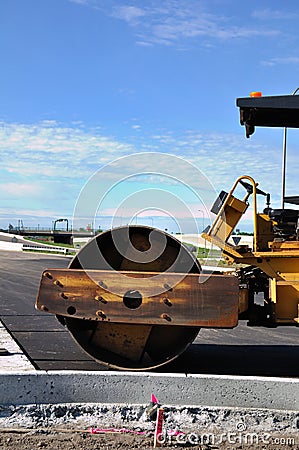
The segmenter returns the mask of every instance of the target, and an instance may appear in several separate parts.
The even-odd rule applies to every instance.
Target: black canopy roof
[[[284,197],[285,204],[286,203],[292,204],[296,205],[299,205],[299,196],[286,196],[288,197]]]
[[[241,125],[245,125],[246,131],[246,137],[248,137],[255,132],[255,126],[276,127],[282,127],[299,128],[299,96],[295,95],[286,95],[284,96],[276,96],[254,97],[238,98],[236,102],[240,112],[240,121]]]

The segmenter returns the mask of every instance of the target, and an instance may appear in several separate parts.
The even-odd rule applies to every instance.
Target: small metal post
[[[286,161],[287,141],[287,127],[284,128],[283,139],[283,147],[282,166],[282,191],[281,208],[284,209],[285,199],[285,188],[286,168]],[[294,95],[299,91],[299,87],[297,87],[292,94],[293,95]]]
[[[204,211],[199,209],[198,211],[202,213],[202,234],[205,228],[204,223]],[[204,245],[205,245],[204,250],[204,257],[206,257],[206,239]]]
[[[285,184],[286,166],[286,158],[287,140],[287,129],[285,126],[283,136],[283,148],[282,167],[282,191],[281,208],[284,209],[285,188]]]

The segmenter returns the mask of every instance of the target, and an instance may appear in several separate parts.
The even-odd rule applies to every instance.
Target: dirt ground
[[[146,435],[141,435],[117,433],[92,434],[88,431],[74,431],[70,430],[62,431],[29,430],[25,431],[2,430],[0,433],[0,450],[37,450],[41,449],[48,450],[103,450],[126,449],[154,449],[154,441],[153,432]],[[290,438],[277,437],[271,436],[272,438],[264,442],[258,442],[214,444],[203,444],[195,445],[189,442],[179,443],[176,439],[172,438],[170,445],[162,443],[161,448],[168,450],[172,449],[215,450],[281,450],[286,449],[299,450],[299,441],[296,437]],[[235,437],[233,441],[239,441]]]

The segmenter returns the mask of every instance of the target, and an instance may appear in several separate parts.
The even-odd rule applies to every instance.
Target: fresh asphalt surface
[[[0,250],[0,319],[4,324],[38,370],[108,370],[87,356],[77,345],[63,326],[58,323],[54,316],[36,311],[34,307],[37,291],[42,271],[48,268],[63,268],[68,266],[70,259],[66,257],[8,251]],[[201,330],[197,338],[187,351],[174,362],[159,369],[159,372],[194,373],[232,375],[287,376],[299,377],[299,328],[293,327],[281,327],[274,329],[247,327],[245,322],[241,322],[234,330],[221,330],[209,329]]]

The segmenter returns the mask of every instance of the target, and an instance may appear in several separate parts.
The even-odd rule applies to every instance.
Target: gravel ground
[[[152,449],[154,445],[155,420],[148,419],[146,405],[105,405],[70,404],[66,405],[37,405],[0,407],[0,450],[34,450],[38,449],[53,450],[82,450],[139,449]],[[275,450],[291,449],[299,450],[299,412],[292,411],[248,410],[204,407],[196,408],[165,406],[164,435],[161,439],[161,448],[167,449],[222,450]],[[91,427],[98,428],[99,434],[91,434]]]
[[[143,436],[131,435],[114,433],[93,435],[87,432],[82,432],[68,430],[68,432],[55,431],[29,430],[25,432],[0,432],[0,446],[1,450],[33,450],[37,449],[54,450],[95,450],[130,449],[152,449],[154,444],[154,439],[152,434]],[[198,450],[242,450],[279,450],[286,449],[299,450],[299,445],[295,443],[295,436],[292,438],[272,435],[270,440],[264,439],[264,442],[251,441],[250,435],[247,439],[247,443],[236,442],[236,438],[230,437],[230,441],[222,444],[218,442],[213,445],[203,443],[195,445],[187,441],[186,443],[179,443],[174,439],[170,445],[162,445],[161,448],[166,449],[184,448]]]

